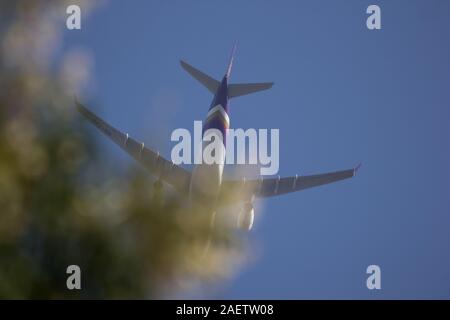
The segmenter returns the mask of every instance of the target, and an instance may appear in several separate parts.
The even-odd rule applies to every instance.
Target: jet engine
[[[237,223],[237,227],[240,229],[249,231],[252,227],[254,220],[254,208],[252,204],[248,202],[244,204],[238,216]]]

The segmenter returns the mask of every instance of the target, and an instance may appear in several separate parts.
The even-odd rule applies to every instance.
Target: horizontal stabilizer
[[[229,85],[229,90],[228,94],[229,98],[232,98],[241,96],[264,90],[270,89],[273,85],[273,83],[250,83],[246,84],[233,84]]]
[[[220,82],[209,76],[201,71],[197,69],[185,62],[181,60],[180,62],[182,67],[194,78],[206,87],[211,93],[215,94],[220,84]]]

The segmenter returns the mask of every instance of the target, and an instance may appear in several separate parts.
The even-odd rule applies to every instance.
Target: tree
[[[210,216],[201,208],[188,208],[176,197],[168,195],[164,201],[156,201],[151,197],[152,183],[150,176],[142,172],[140,168],[132,167],[123,175],[110,177],[115,168],[106,168],[97,140],[91,136],[86,124],[74,111],[72,93],[79,91],[86,81],[85,77],[73,77],[70,64],[78,63],[75,69],[86,68],[87,56],[75,51],[68,51],[63,58],[55,60],[54,54],[61,41],[55,29],[64,25],[64,15],[57,19],[52,12],[64,12],[65,2],[35,1],[18,0],[0,2],[0,160],[0,298],[142,298],[165,297],[178,289],[176,285],[178,279],[217,280],[229,275],[240,253],[240,243],[227,228],[210,228]],[[67,266],[78,265],[81,271],[81,290],[67,290]],[[208,255],[204,254],[205,242],[209,245]],[[92,3],[85,1],[81,7],[86,8]]]

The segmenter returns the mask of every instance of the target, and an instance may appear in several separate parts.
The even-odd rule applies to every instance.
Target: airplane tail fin
[[[228,97],[231,98],[237,97],[269,89],[273,86],[273,83],[246,83],[244,84],[232,84],[228,85]],[[226,76],[229,80],[231,71],[233,64],[234,56],[236,52],[237,46],[237,42],[235,42],[230,56],[230,60],[227,71]]]
[[[185,62],[181,60],[180,62],[183,69],[187,71],[190,75],[206,87],[211,93],[215,94],[220,84],[221,83],[208,75],[197,69]]]
[[[228,97],[231,98],[237,97],[269,89],[273,86],[273,83],[244,83],[242,84],[232,84],[228,85]],[[181,60],[180,62],[182,67],[194,78],[206,87],[211,93],[215,94],[220,85],[220,82],[185,62]],[[236,41],[231,52],[229,63],[225,77],[228,79],[230,78],[231,72],[233,65],[234,56],[236,51],[237,45]]]
[[[234,56],[236,52],[237,47],[237,43],[236,41],[231,52],[230,58],[226,74],[227,79],[229,79],[230,78],[233,64]]]

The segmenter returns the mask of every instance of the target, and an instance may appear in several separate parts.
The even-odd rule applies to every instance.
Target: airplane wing
[[[257,180],[223,180],[221,192],[219,199],[219,203],[224,204],[230,204],[236,201],[247,201],[253,198],[266,198],[298,191],[326,184],[353,177],[361,166],[359,165],[356,167],[351,169],[327,173],[313,175],[301,176],[269,178],[267,179],[261,178]]]
[[[140,163],[155,176],[171,185],[177,190],[182,193],[187,193],[191,174],[186,170],[176,165],[160,156],[159,152],[155,152],[144,146],[144,143],[140,143],[132,138],[116,129],[104,121],[77,101],[76,102],[77,108],[81,114],[85,117],[103,133]]]

